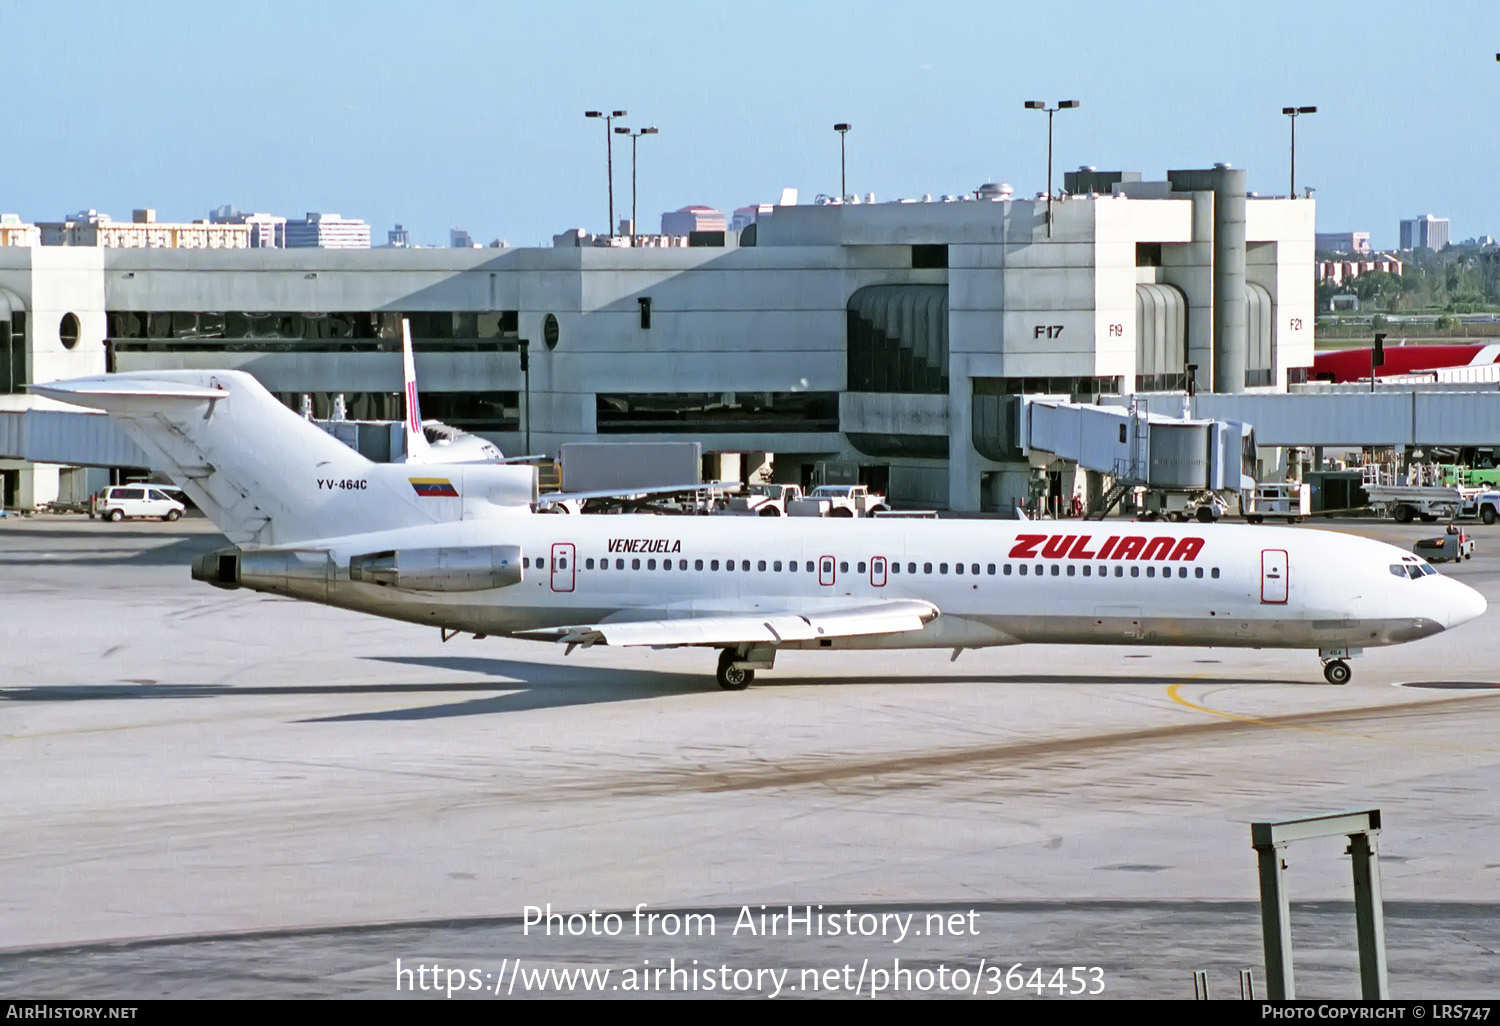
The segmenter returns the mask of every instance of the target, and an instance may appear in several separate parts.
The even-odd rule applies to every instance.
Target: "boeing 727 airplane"
[[[1350,680],[1349,658],[1364,648],[1417,640],[1473,620],[1487,609],[1482,595],[1394,546],[1342,533],[1274,527],[903,519],[733,518],[624,515],[564,517],[532,515],[537,485],[533,468],[507,465],[375,464],[295,415],[243,371],[134,372],[31,386],[34,391],[65,402],[105,409],[234,543],[195,562],[192,577],[223,588],[250,588],[476,636],[497,635],[585,645],[718,648],[717,681],[725,689],[741,690],[784,649],[965,649],[1033,642],[1290,648],[1317,651],[1331,684]]]

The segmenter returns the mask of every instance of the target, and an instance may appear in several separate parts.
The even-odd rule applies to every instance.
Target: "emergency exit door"
[[[1261,600],[1263,604],[1284,604],[1288,602],[1289,590],[1289,579],[1288,556],[1286,550],[1262,550],[1262,567]]]
[[[818,566],[819,582],[820,586],[832,586],[835,582],[835,559],[831,556],[823,556],[819,558]]]
[[[554,543],[551,547],[551,589],[555,592],[570,592],[574,591],[575,557],[575,546],[571,543]]]

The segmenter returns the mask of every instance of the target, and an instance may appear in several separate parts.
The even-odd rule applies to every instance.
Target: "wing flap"
[[[704,617],[686,615],[664,619],[570,626],[521,632],[521,636],[585,645],[676,647],[681,646],[721,646],[743,644],[774,644],[830,638],[918,631],[940,613],[931,603],[915,600],[890,600],[802,613],[783,611]]]

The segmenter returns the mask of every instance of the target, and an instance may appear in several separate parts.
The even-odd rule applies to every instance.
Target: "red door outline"
[[[886,557],[872,557],[870,564],[870,583],[875,587],[882,587],[886,586],[887,568]]]
[[[573,591],[575,585],[576,551],[573,543],[554,543],[551,547],[551,588],[553,592],[569,593]]]
[[[1287,550],[1269,549],[1262,552],[1261,604],[1286,604],[1289,599],[1289,564]]]
[[[831,586],[835,583],[836,575],[835,570],[836,566],[833,556],[820,556],[818,566],[819,584],[823,586]]]

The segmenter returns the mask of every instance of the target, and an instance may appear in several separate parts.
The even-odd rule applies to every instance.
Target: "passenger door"
[[[1289,575],[1288,556],[1286,550],[1269,549],[1262,551],[1261,564],[1261,604],[1287,604],[1289,596]]]
[[[576,557],[575,546],[571,543],[554,543],[551,547],[551,559],[550,563],[552,592],[570,593],[574,590]]]

